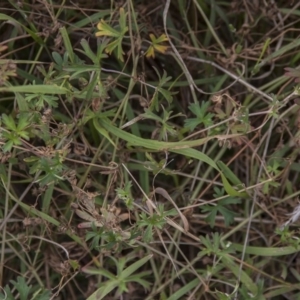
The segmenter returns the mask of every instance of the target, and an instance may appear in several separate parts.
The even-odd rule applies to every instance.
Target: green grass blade
[[[242,183],[237,177],[222,161],[218,161],[217,164],[218,166],[225,176],[231,183],[237,186],[240,185],[242,185]]]
[[[120,276],[120,280],[124,280],[132,274],[138,269],[145,264],[148,260],[152,258],[153,255],[151,254],[149,255],[144,257],[132,264],[123,271],[122,271]]]
[[[283,256],[292,254],[300,252],[298,251],[300,250],[294,247],[295,246],[275,247],[261,247],[247,246],[244,253],[248,254],[260,256],[275,257],[279,256]],[[233,248],[238,252],[242,252],[244,246],[239,244],[232,244]]]
[[[60,28],[60,32],[62,36],[66,50],[69,56],[70,60],[70,61],[72,64],[75,63],[75,55],[73,50],[73,46],[72,45],[67,31],[65,27],[61,27],[63,28]]]
[[[195,279],[191,281],[187,284],[186,284],[169,297],[168,296],[167,300],[176,300],[180,299],[194,288],[199,284],[199,280],[200,279],[196,278]]]
[[[137,137],[114,126],[107,120],[102,119],[98,121],[107,131],[116,136],[128,142],[131,146],[141,147],[157,151],[169,151],[200,160],[208,164],[219,172],[220,171],[216,163],[209,157],[203,153],[197,150],[190,148],[197,146],[205,144],[209,140],[217,138],[216,136],[210,137],[205,138],[192,141],[170,142],[164,142]],[[229,183],[225,176],[221,174],[225,190],[230,196],[247,197],[244,193],[240,193],[234,190],[232,186]]]
[[[240,267],[234,263],[232,259],[228,257],[224,256],[226,257],[223,257],[222,262],[228,269],[232,271],[232,273],[237,277],[235,278],[240,278],[240,280],[247,288],[253,295],[256,295],[258,291],[258,287],[257,286],[246,272],[242,270],[240,272]]]
[[[0,92],[9,92],[28,93],[34,93],[39,94],[37,93],[44,94],[67,94],[69,91],[65,88],[59,86],[53,85],[26,85],[24,86],[16,86],[0,87]]]

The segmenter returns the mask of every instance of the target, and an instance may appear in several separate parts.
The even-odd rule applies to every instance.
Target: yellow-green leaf
[[[120,32],[119,32],[113,28],[109,25],[102,19],[99,23],[98,22],[97,28],[99,31],[94,34],[98,37],[101,36],[106,36],[117,37],[115,38],[120,37]]]

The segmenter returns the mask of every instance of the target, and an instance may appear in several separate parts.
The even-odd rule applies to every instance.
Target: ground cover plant
[[[223,299],[300,299],[299,238],[299,147],[300,143],[299,58],[299,26],[300,4],[296,1],[220,1],[216,0],[116,1],[25,1],[2,0],[0,14],[0,221],[0,299],[7,299]]]

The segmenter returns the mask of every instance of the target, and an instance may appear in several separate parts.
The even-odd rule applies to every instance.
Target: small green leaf
[[[200,210],[204,213],[208,213],[208,215],[205,220],[207,221],[209,225],[213,228],[215,224],[215,219],[218,214],[221,214],[224,218],[225,226],[228,227],[234,220],[234,216],[236,216],[236,212],[235,214],[228,206],[233,204],[237,204],[241,202],[241,200],[236,198],[231,197],[227,197],[227,198],[220,200],[215,204],[217,205],[203,205]],[[214,189],[216,193],[213,197],[218,198],[224,196],[224,189],[220,190],[217,188]]]
[[[20,299],[23,300],[28,300],[29,298],[29,294],[31,290],[31,286],[28,286],[26,282],[24,277],[17,276],[17,281],[12,280],[10,281],[18,291],[20,295]]]
[[[8,129],[14,131],[18,130],[17,129],[16,125],[15,124],[14,120],[11,115],[7,116],[6,114],[2,114],[2,119],[4,124],[7,128]]]
[[[97,57],[91,49],[88,43],[85,39],[82,39],[80,43],[84,50],[84,52],[86,55],[86,56],[90,58],[93,63],[97,63],[98,61]]]
[[[58,66],[62,67],[63,63],[63,60],[60,54],[54,51],[53,53],[52,51],[52,56],[54,60]]]
[[[206,128],[212,125],[213,124],[212,120],[213,114],[209,113],[207,113],[207,110],[210,104],[210,102],[205,102],[204,100],[201,104],[201,105],[198,103],[194,103],[189,106],[189,110],[195,115],[196,115],[196,118],[190,118],[186,120],[185,121],[185,128],[187,128],[191,131],[192,131],[199,125],[203,124]]]
[[[143,236],[144,241],[147,243],[151,242],[153,240],[153,236],[152,229],[153,231],[153,226],[149,225],[146,228],[146,229]]]

